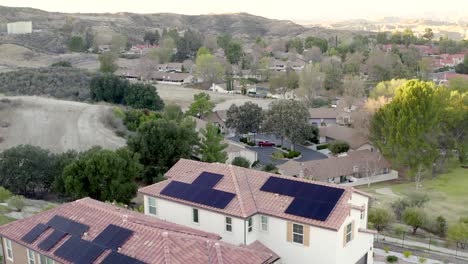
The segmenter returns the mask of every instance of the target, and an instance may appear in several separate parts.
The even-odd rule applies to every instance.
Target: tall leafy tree
[[[100,69],[99,67],[100,72],[105,73],[114,73],[118,68],[118,66],[116,62],[117,60],[117,56],[112,52],[108,52],[99,55],[98,59],[100,63]]]
[[[103,150],[99,148],[93,148],[85,153],[76,161],[66,166],[63,173],[65,187],[66,193],[76,199],[88,196],[101,201],[115,201],[125,203],[129,203],[132,198],[136,196],[137,187],[134,180],[139,177],[142,171],[143,167],[138,161],[139,157],[125,148],[120,149],[114,152],[109,150]]]
[[[305,39],[305,48],[308,49],[309,49],[315,46],[316,47],[320,48],[321,52],[323,53],[327,52],[328,48],[328,41],[325,39],[310,36]]]
[[[160,179],[180,158],[190,158],[197,153],[199,142],[198,134],[195,129],[195,123],[192,119],[186,118],[180,121],[163,119],[154,120],[141,124],[136,135],[130,138],[128,144],[131,150],[140,154],[141,158],[140,160],[145,167],[144,177],[143,180],[148,184]]]
[[[250,102],[247,102],[243,105],[238,107],[237,105],[233,104],[230,107],[227,112],[227,116],[226,125],[227,127],[235,129],[237,133],[244,134],[260,130],[261,125],[263,121],[263,111],[261,107],[254,103]]]
[[[201,118],[205,117],[210,114],[213,110],[215,106],[214,102],[211,101],[209,94],[202,92],[203,93],[195,94],[194,97],[194,101],[190,106],[188,112],[187,110],[187,114],[197,117]]]
[[[136,83],[130,85],[127,89],[125,93],[125,104],[134,108],[138,108],[143,109],[143,108],[156,111],[162,110],[164,107],[164,102],[159,96],[155,86],[148,84]]]
[[[131,84],[126,80],[121,79],[117,76],[110,74],[105,74],[103,75],[98,75],[91,80],[90,88],[91,92],[91,96],[92,100],[97,101],[104,101],[112,103],[120,104],[124,104],[124,99],[128,88]]]
[[[241,43],[237,41],[230,42],[225,52],[228,60],[231,64],[237,64],[241,61],[243,54],[242,45]]]
[[[216,57],[210,54],[204,54],[197,57],[196,62],[195,75],[203,80],[203,82],[211,85],[212,83],[216,82],[222,78],[224,74],[224,68],[221,64]]]
[[[409,169],[414,174],[418,169],[425,168],[429,168],[435,161],[439,154],[438,138],[442,132],[441,119],[444,106],[443,91],[440,87],[436,87],[433,83],[411,80],[404,85],[398,88],[395,96],[391,102],[378,110],[371,121],[370,134],[371,139],[387,158],[391,160],[395,165]]]
[[[72,52],[81,52],[84,50],[85,46],[85,44],[82,37],[80,36],[74,36],[70,38],[68,45],[69,50]]]
[[[215,163],[213,162],[225,163],[228,157],[225,149],[227,148],[228,144],[223,143],[224,137],[220,132],[218,127],[213,124],[209,123],[205,128],[201,130],[202,137],[200,147],[200,152],[202,161],[206,162]]]

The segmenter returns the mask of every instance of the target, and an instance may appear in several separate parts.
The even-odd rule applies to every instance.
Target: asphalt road
[[[247,146],[247,148],[257,152],[258,158],[261,164],[265,164],[264,165],[272,163],[276,165],[282,164],[288,161],[287,159],[281,160],[273,160],[272,155],[277,149],[273,147],[259,147],[257,146],[253,147]],[[317,160],[322,159],[326,159],[327,156],[319,152],[300,145],[295,145],[295,150],[302,153],[302,157],[295,160],[300,162],[303,161]],[[259,134],[254,137],[256,142],[263,140],[267,140],[276,144],[277,145],[281,145],[281,139],[279,139],[274,136],[268,135]],[[282,146],[290,148],[291,146],[290,142],[284,139]],[[230,140],[239,141],[240,137],[237,136],[230,138]]]

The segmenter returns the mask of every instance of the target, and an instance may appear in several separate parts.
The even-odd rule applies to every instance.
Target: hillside
[[[269,19],[244,13],[212,15],[200,15],[194,16],[164,13],[152,14],[119,13],[113,14],[70,14],[50,12],[29,8],[17,8],[0,6],[0,28],[5,29],[5,24],[9,22],[27,20],[33,21],[33,27],[35,31],[40,31],[31,35],[17,36],[6,36],[0,37],[0,43],[15,43],[38,48],[42,48],[48,51],[57,53],[65,51],[64,44],[69,34],[80,34],[88,28],[99,34],[101,39],[110,38],[112,33],[119,33],[127,35],[132,42],[141,42],[145,31],[166,28],[176,28],[180,31],[191,29],[198,31],[205,35],[224,33],[232,34],[236,38],[241,39],[246,42],[253,41],[258,35],[267,39],[290,38],[297,36],[319,35],[323,37],[331,37],[336,35],[346,37],[350,36],[350,31],[338,31],[318,28],[310,29],[294,23],[290,21]]]

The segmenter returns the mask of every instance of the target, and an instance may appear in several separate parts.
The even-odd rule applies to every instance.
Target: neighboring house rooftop
[[[310,118],[313,119],[336,119],[338,115],[338,112],[336,108],[322,107],[320,108],[310,108],[309,110]]]
[[[370,143],[369,139],[363,134],[355,129],[344,126],[336,125],[331,125],[333,126],[322,127],[319,129],[320,133],[320,136],[325,137],[336,140],[340,140],[349,143],[351,149],[357,149],[362,146],[366,144]]]
[[[181,82],[185,80],[192,75],[188,74],[188,73],[166,72],[155,72],[153,73],[152,74],[152,79],[154,79],[166,81],[170,81]]]
[[[84,198],[49,210],[28,218],[16,221],[0,227],[0,235],[44,255],[66,264],[72,263],[55,255],[60,247],[73,238],[69,233],[48,251],[42,250],[38,245],[49,237],[54,228],[49,226],[39,237],[29,244],[23,241],[23,237],[39,224],[48,224],[54,217],[59,216],[90,227],[81,237],[86,241],[92,241],[97,237],[111,224],[129,230],[133,232],[119,248],[118,253],[125,255],[146,263],[198,263],[202,264],[215,263],[233,263],[250,263],[254,264],[271,263],[279,258],[267,248],[248,248],[236,246],[219,241],[220,236],[160,220],[145,215],[88,198]],[[108,247],[104,252],[99,255],[93,263],[101,263],[112,252]]]
[[[223,214],[245,219],[255,214],[261,214],[268,215],[287,220],[316,226],[333,230],[337,230],[341,227],[349,213],[350,208],[348,201],[355,190],[352,188],[323,183],[277,175],[270,173],[223,164],[217,163],[205,163],[191,160],[181,159],[165,174],[168,180],[140,189],[139,192],[143,194],[184,204],[191,206],[195,206]],[[336,202],[330,213],[324,221],[314,219],[286,213],[285,211],[291,204],[295,198],[290,196],[260,190],[264,184],[272,178],[272,176],[293,182],[305,187],[312,185],[324,186],[342,190],[342,194]],[[218,174],[222,176],[213,188],[216,191],[220,191],[233,194],[233,198],[227,204],[223,209],[172,197],[161,193],[169,185],[174,183],[179,184],[192,184],[203,172]]]
[[[304,177],[310,178],[317,180],[325,181],[331,178],[350,175],[357,173],[362,173],[382,170],[390,167],[390,163],[378,152],[367,150],[362,150],[358,151],[353,151],[344,156],[334,157],[326,159],[309,161],[305,162],[289,161],[278,166],[278,167],[285,175],[296,176],[300,175],[302,169]]]

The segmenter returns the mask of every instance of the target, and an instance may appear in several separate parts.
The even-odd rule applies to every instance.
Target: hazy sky
[[[300,20],[316,20],[360,18],[373,18],[387,16],[419,17],[424,16],[428,17],[435,16],[439,17],[454,16],[468,16],[468,0],[448,0],[442,1],[434,0],[333,0],[245,0],[117,0],[0,0],[0,5],[32,7],[49,11],[72,12],[120,12],[151,13],[167,12],[185,14],[200,14],[245,12],[270,18]]]

